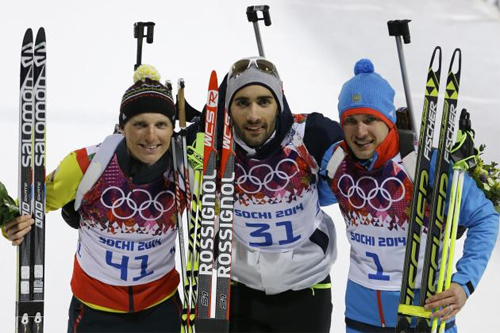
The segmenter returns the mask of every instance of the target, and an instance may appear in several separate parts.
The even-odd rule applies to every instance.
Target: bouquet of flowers
[[[10,197],[4,185],[0,181],[0,227],[6,222],[11,220],[16,217],[20,215],[19,210],[17,206],[15,201]]]
[[[483,143],[477,148],[475,144],[475,133],[471,126],[470,115],[466,109],[462,109],[459,121],[459,129],[457,135],[457,139],[451,150],[454,162],[454,168],[458,168],[463,170],[467,170],[468,174],[473,178],[477,185],[483,192],[487,198],[492,202],[497,212],[500,212],[500,170],[496,161],[486,165],[481,157],[486,147]]]
[[[495,207],[496,211],[500,213],[500,170],[498,167],[499,165],[495,162],[491,162],[491,164],[484,164],[484,161],[480,158],[478,158],[477,164],[470,174],[475,181],[478,187],[483,190],[486,197],[487,198],[492,201],[492,202]],[[485,145],[481,145],[480,151],[484,150]]]

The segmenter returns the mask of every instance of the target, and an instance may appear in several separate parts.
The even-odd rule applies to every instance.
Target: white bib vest
[[[319,206],[317,186],[317,166],[314,160],[307,151],[301,139],[304,133],[305,123],[295,123],[290,131],[282,142],[282,148],[275,154],[263,160],[259,160],[237,156],[235,171],[235,207],[234,232],[239,241],[251,249],[267,252],[280,252],[294,248],[309,238],[322,220],[323,214]]]
[[[346,224],[347,237],[351,245],[351,256],[349,274],[349,279],[367,288],[378,290],[396,291],[400,290],[406,246],[407,230],[413,185],[406,169],[402,162],[399,154],[395,157],[380,170],[367,171],[357,167],[350,157],[345,154],[340,145],[335,151],[329,165],[328,174],[332,177],[331,188],[337,199]],[[423,262],[423,251],[420,251],[420,263]],[[416,287],[420,288],[420,278],[417,278]],[[425,244],[426,234],[423,234],[421,242]],[[421,277],[421,266],[416,275]]]
[[[80,185],[76,203],[81,217],[79,232],[79,241],[76,257],[80,266],[88,275],[105,283],[118,286],[130,286],[143,284],[157,280],[172,270],[175,265],[175,240],[176,236],[175,189],[173,177],[167,176],[152,183],[143,185],[132,184],[120,169],[114,152],[120,141],[115,135],[111,140],[105,141],[101,146],[104,150],[98,151]]]

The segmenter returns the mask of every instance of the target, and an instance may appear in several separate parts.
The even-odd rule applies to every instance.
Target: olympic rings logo
[[[160,218],[163,214],[171,209],[175,202],[175,197],[172,191],[165,191],[159,192],[153,199],[149,192],[143,189],[134,189],[126,195],[122,189],[116,186],[112,186],[103,191],[101,198],[101,202],[106,208],[111,209],[114,216],[120,219],[129,219],[133,217],[137,214],[143,219],[147,221],[154,221]],[[109,204],[105,202],[104,197],[109,191],[116,191],[120,194],[118,198]],[[123,216],[118,213],[117,209],[124,206],[132,212],[128,216]],[[152,216],[148,217],[144,215],[146,211],[150,210],[150,208],[154,208],[159,213],[158,216]],[[172,197],[171,204],[166,209],[160,200],[162,195],[167,196],[167,198],[162,200],[164,203],[168,202],[168,197]],[[134,196],[136,200],[138,192],[145,195],[145,200],[141,200],[139,204],[131,197]]]
[[[367,176],[359,178],[355,184],[353,177],[347,174],[343,174],[339,179],[337,185],[341,194],[346,197],[354,208],[359,209],[365,206],[367,202],[374,209],[380,212],[387,211],[392,205],[392,204],[402,200],[406,193],[406,189],[403,183],[400,179],[393,177],[386,178],[380,186],[375,178]],[[373,187],[366,193],[364,189],[359,184],[366,179],[373,184]],[[376,200],[382,206],[380,207],[375,206],[372,199],[376,198],[379,193],[386,202],[387,200],[387,205],[382,205],[380,200]],[[347,192],[346,194],[341,186],[341,183],[344,178],[351,184],[347,188]],[[360,205],[356,205],[352,200],[355,196],[363,201]],[[388,189],[389,182],[396,183],[395,191]],[[397,198],[392,198],[391,192],[395,193],[402,192]],[[365,190],[370,187],[364,186]]]
[[[270,165],[264,164],[255,165],[247,173],[239,163],[237,165],[243,174],[236,179],[236,184],[245,190],[246,193],[253,194],[260,192],[264,188],[270,191],[279,191],[287,187],[291,180],[299,171],[299,167],[295,161],[286,157],[278,163],[274,170]],[[250,190],[244,189],[242,185],[247,182],[249,182],[258,187],[254,190]],[[284,168],[282,167],[285,162],[291,167],[286,170],[296,170],[291,174],[287,173],[290,171],[283,171]],[[273,182],[276,178],[284,183],[280,186],[277,181]],[[276,187],[271,187],[274,182]],[[260,175],[265,175],[263,179]]]

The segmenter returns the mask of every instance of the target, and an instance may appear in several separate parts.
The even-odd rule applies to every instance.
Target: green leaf
[[[16,204],[15,200],[10,197],[6,188],[3,183],[0,182],[0,226],[9,221],[20,215],[19,210]]]

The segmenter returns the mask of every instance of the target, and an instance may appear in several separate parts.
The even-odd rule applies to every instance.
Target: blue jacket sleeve
[[[467,234],[463,248],[463,254],[456,264],[456,272],[452,277],[452,281],[462,285],[468,296],[475,290],[485,270],[497,239],[499,223],[499,216],[492,203],[476,185],[473,179],[465,174],[462,195],[459,224],[467,228]]]
[[[468,297],[474,291],[485,270],[495,244],[497,238],[499,222],[499,216],[492,203],[476,185],[475,181],[465,173],[459,219],[459,226],[464,226],[467,230],[467,235],[464,243],[462,256],[458,261],[456,265],[456,272],[452,277],[452,282],[462,285]],[[431,161],[430,176],[430,186],[432,187],[434,183],[434,175],[437,157],[437,151],[434,149]],[[453,170],[450,165],[448,192],[449,194],[451,187]],[[447,211],[449,202],[448,201],[445,210]],[[447,202],[451,196],[448,194]]]
[[[331,205],[337,203],[337,200],[330,187],[327,181],[326,168],[328,163],[332,156],[334,148],[339,144],[335,143],[329,147],[324,154],[321,162],[320,171],[320,178],[318,186],[319,194],[319,200],[320,206],[326,206]]]

